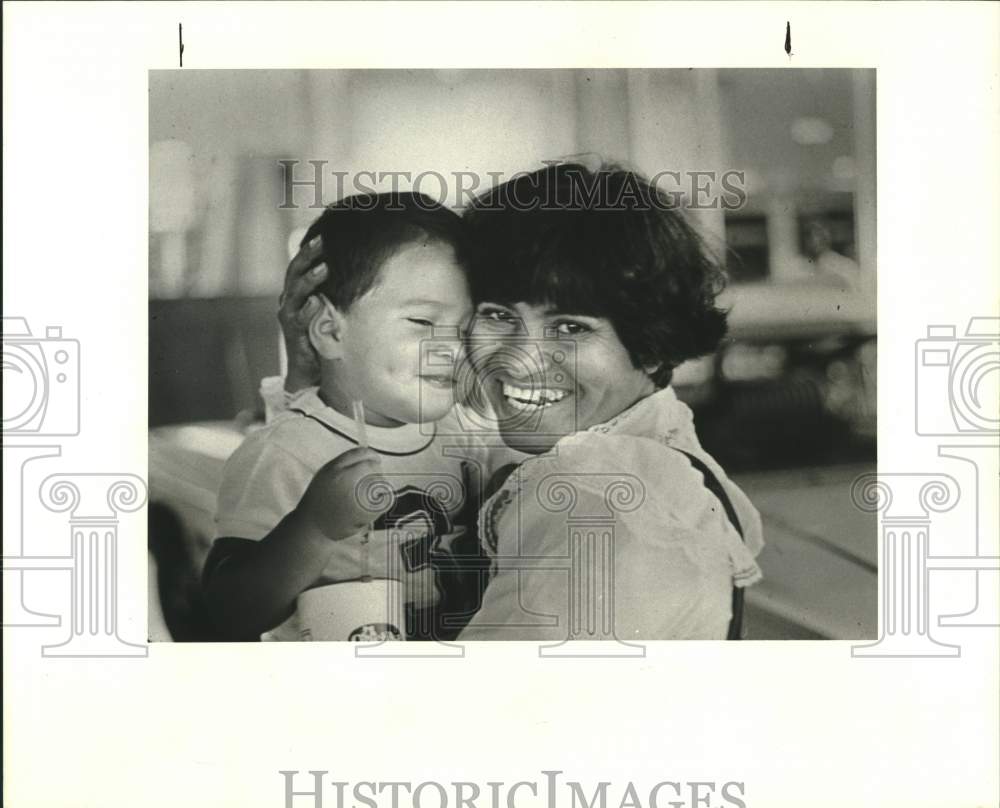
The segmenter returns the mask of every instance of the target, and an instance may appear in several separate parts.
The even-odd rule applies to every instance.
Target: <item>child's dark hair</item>
[[[305,244],[317,236],[322,238],[322,258],[328,268],[328,276],[318,289],[336,308],[346,310],[374,286],[383,263],[404,246],[424,240],[449,244],[459,253],[464,237],[464,224],[456,213],[423,194],[404,192],[379,193],[349,196],[327,207],[309,228],[301,243]]]
[[[637,173],[606,164],[595,172],[580,164],[564,163],[514,178],[479,197],[465,214],[468,233],[463,261],[469,269],[474,300],[507,303],[549,304],[564,312],[609,318],[636,367],[660,366],[651,376],[658,388],[670,383],[673,369],[684,361],[714,351],[726,332],[726,313],[714,304],[724,285],[724,274],[709,254],[700,238],[671,203]]]

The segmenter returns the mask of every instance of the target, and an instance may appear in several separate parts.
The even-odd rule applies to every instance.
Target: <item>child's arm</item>
[[[379,466],[378,454],[368,449],[353,449],[332,461],[319,470],[294,510],[282,519],[277,526],[259,541],[234,538],[217,538],[204,570],[203,584],[209,609],[214,621],[225,636],[238,640],[257,639],[261,633],[278,625],[293,612],[297,596],[320,578],[337,541],[360,532],[376,516],[370,508],[363,507],[355,493],[364,478],[377,473]]]
[[[261,541],[232,538],[217,538],[206,562],[203,579],[206,599],[214,623],[226,638],[237,640],[257,640],[262,633],[284,621],[294,610],[296,597],[319,577],[333,549],[333,542],[324,534],[311,528],[296,510],[289,514]]]

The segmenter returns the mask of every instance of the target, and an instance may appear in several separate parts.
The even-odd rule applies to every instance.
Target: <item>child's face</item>
[[[340,330],[335,359],[323,353],[322,390],[330,405],[350,415],[352,399],[362,399],[368,422],[380,426],[436,421],[448,413],[454,403],[454,371],[462,357],[460,336],[473,312],[465,275],[449,245],[424,240],[403,247],[382,265],[375,285],[338,317]],[[454,339],[440,339],[441,328],[453,330]]]

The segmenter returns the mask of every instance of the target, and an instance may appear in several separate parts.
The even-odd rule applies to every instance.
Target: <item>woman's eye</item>
[[[512,314],[506,311],[498,309],[491,309],[480,312],[480,316],[498,322],[509,322],[514,319]]]
[[[484,323],[486,327],[502,327],[506,329],[514,325],[518,320],[516,315],[504,309],[484,309],[479,310],[476,315],[477,319]]]
[[[578,335],[590,332],[592,329],[588,326],[584,324],[575,322],[561,322],[556,325],[556,330],[558,334],[570,336]]]
[[[407,318],[409,322],[425,327],[433,327],[433,323],[431,321],[421,318]]]

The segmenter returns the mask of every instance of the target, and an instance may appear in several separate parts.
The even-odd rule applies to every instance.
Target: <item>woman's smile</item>
[[[554,406],[573,394],[569,390],[542,386],[529,386],[501,381],[501,390],[503,398],[515,407],[523,410],[537,408],[544,408]]]
[[[495,412],[501,436],[511,447],[533,452],[546,451],[562,437],[608,420],[654,390],[652,381],[642,369],[636,368],[609,320],[600,317],[562,312],[549,305],[520,302],[512,304],[481,303],[473,336],[475,362]]]

